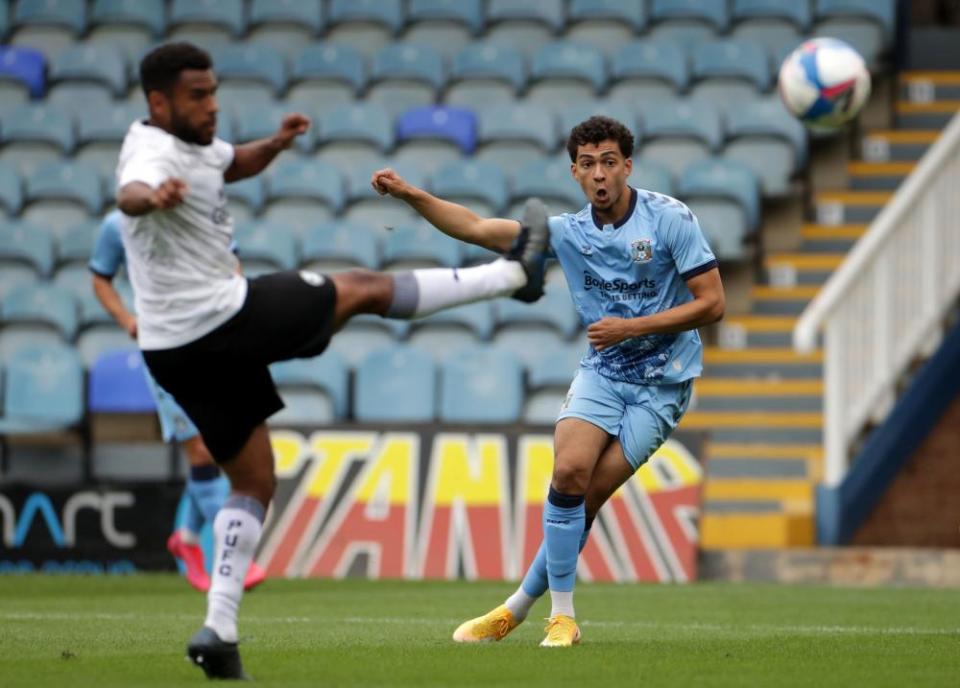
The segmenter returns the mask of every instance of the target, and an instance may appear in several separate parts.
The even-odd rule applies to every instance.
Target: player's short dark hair
[[[612,118],[600,115],[595,115],[577,125],[571,130],[566,146],[571,162],[575,162],[579,145],[598,144],[603,141],[612,140],[617,142],[620,151],[624,158],[630,158],[634,148],[634,137],[628,128],[620,122]]]
[[[159,91],[169,94],[183,70],[206,70],[212,68],[212,59],[206,51],[188,42],[177,42],[162,45],[149,52],[141,61],[139,70],[141,87],[146,95],[151,91]]]

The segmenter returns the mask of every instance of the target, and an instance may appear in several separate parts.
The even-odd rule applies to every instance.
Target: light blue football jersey
[[[696,218],[686,205],[671,197],[646,190],[631,189],[631,202],[626,216],[614,224],[602,225],[589,204],[576,214],[569,213],[550,218],[551,248],[565,275],[575,307],[585,327],[605,317],[636,318],[670,309],[693,300],[685,281],[717,266],[717,261],[704,236]],[[610,379],[639,384],[673,384],[699,376],[702,370],[702,345],[697,329],[680,333],[652,335],[633,338],[599,351],[590,346],[581,363]]]
[[[113,278],[125,262],[125,252],[122,240],[121,230],[122,214],[118,209],[107,214],[102,222],[88,265],[90,270],[104,277]]]

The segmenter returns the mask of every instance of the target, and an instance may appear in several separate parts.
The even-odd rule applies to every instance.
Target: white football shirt
[[[141,182],[155,188],[171,176],[183,180],[187,187],[185,200],[173,209],[151,212],[138,217],[123,216],[122,235],[138,320],[138,342],[141,349],[150,350],[174,348],[198,339],[225,322],[242,307],[247,291],[247,282],[238,272],[238,261],[232,250],[233,222],[227,210],[223,174],[233,161],[234,147],[217,137],[207,146],[187,143],[157,127],[138,121],[132,124],[123,142],[117,169],[117,190],[132,182]]]

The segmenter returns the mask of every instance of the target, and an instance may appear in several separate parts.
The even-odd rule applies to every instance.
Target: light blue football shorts
[[[665,441],[676,427],[689,405],[693,380],[688,380],[680,383],[659,385],[636,384],[612,380],[601,375],[591,368],[580,367],[572,383],[557,420],[573,417],[587,421],[619,439],[628,462],[637,471]]]
[[[161,431],[164,442],[170,442],[174,440],[181,442],[191,439],[199,435],[199,431],[184,411],[169,393],[159,386],[144,365],[144,374],[155,401],[161,426]]]

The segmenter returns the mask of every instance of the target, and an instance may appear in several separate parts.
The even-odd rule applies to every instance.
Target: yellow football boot
[[[467,621],[460,625],[453,634],[453,640],[457,642],[466,643],[496,641],[503,639],[508,633],[518,626],[520,622],[516,620],[512,612],[505,605],[501,605],[484,615]]]
[[[580,629],[576,623],[574,618],[559,614],[548,619],[545,629],[546,637],[540,644],[541,647],[569,647],[579,643],[581,639]]]

